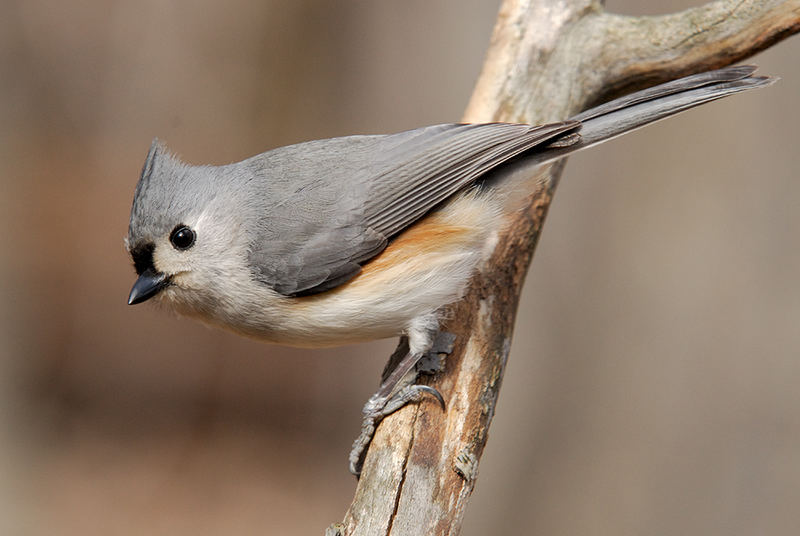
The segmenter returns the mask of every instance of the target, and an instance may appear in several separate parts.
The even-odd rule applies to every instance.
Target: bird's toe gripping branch
[[[425,385],[412,383],[416,380],[417,372],[432,374],[442,369],[442,355],[451,353],[456,336],[440,331],[436,336],[430,350],[424,354],[407,353],[388,376],[376,393],[369,398],[362,411],[363,417],[360,435],[354,442],[349,457],[349,468],[351,473],[358,476],[360,474],[367,448],[371,442],[377,427],[382,419],[408,404],[419,401],[427,394],[435,398],[444,411],[445,403],[443,396],[435,388]],[[412,377],[409,373],[413,368],[417,369]]]

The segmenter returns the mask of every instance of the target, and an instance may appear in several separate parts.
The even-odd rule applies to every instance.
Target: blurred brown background
[[[0,256],[0,343],[3,356],[0,395],[0,533],[17,535],[250,534],[318,534],[344,514],[356,484],[346,469],[346,454],[358,428],[360,406],[373,389],[394,341],[323,351],[303,351],[259,344],[145,307],[124,305],[134,274],[122,245],[133,189],[152,136],[158,136],[191,163],[226,163],[290,142],[354,133],[389,132],[459,118],[481,66],[499,1],[462,0],[385,2],[151,0],[58,2],[5,0],[0,5]],[[570,159],[528,278],[507,376],[463,534],[695,534],[710,535],[795,534],[800,522],[800,252],[800,153],[797,142],[800,41],[796,37],[751,60],[784,80],[768,89],[717,102]],[[684,8],[695,1],[608,1],[610,11],[650,15]]]

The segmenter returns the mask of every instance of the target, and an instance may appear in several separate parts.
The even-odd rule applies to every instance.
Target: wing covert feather
[[[270,216],[251,247],[250,259],[258,278],[283,295],[304,295],[330,290],[358,274],[361,265],[382,251],[389,240],[446,199],[473,183],[484,173],[529,149],[577,127],[580,123],[570,121],[534,127],[516,124],[444,124],[383,136],[357,136],[315,141],[277,149],[242,162],[249,166],[248,171],[262,176],[259,186],[271,192],[269,205],[262,207]]]

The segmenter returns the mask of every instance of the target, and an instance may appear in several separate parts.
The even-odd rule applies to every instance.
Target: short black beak
[[[129,305],[137,304],[145,301],[154,296],[165,287],[169,284],[169,277],[162,273],[156,272],[149,268],[140,275],[131,290],[128,301]]]

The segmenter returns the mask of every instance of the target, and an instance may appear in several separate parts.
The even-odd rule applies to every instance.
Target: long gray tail
[[[566,134],[549,145],[530,154],[526,162],[543,163],[558,159],[580,150],[596,145],[625,133],[699,105],[743,91],[764,87],[776,82],[779,78],[764,76],[752,76],[757,66],[746,65],[730,67],[689,76],[633,93],[587,110],[570,119],[581,123],[577,133]]]

